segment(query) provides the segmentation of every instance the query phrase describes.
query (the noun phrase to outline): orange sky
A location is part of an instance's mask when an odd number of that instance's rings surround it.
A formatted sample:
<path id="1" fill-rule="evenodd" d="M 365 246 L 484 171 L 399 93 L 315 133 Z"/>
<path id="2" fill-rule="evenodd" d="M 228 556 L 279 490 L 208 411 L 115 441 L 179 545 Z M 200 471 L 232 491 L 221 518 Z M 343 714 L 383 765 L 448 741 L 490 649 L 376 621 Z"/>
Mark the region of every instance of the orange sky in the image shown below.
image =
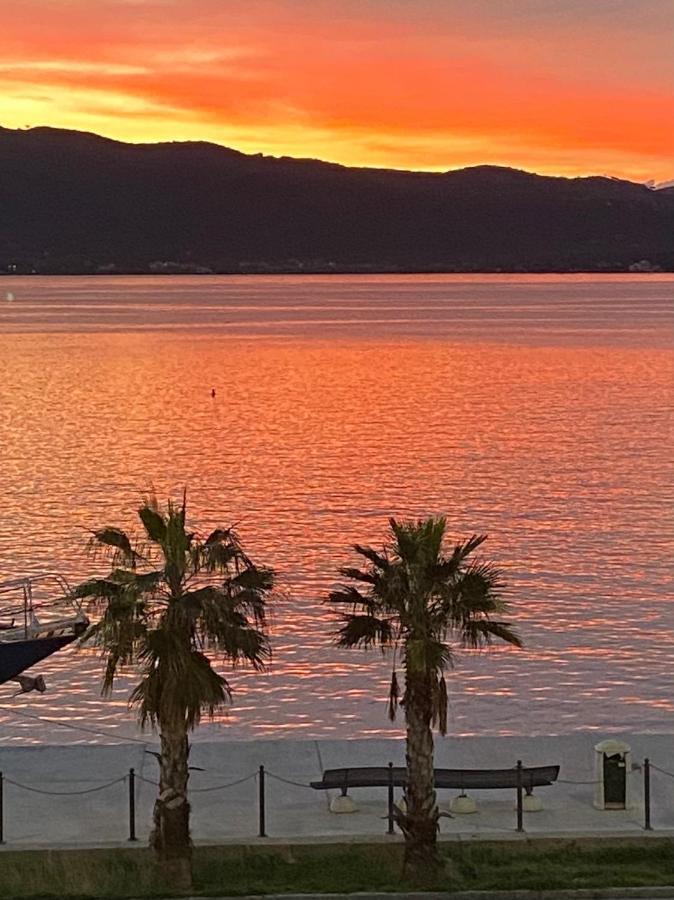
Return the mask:
<path id="1" fill-rule="evenodd" d="M 9 0 L 0 0 L 0 124 L 7 126 L 48 125 L 88 130 L 129 141 L 207 139 L 250 152 L 316 157 L 351 164 L 442 170 L 481 163 L 510 165 L 551 174 L 608 174 L 639 180 L 674 179 L 674 9 L 671 0 Z"/>

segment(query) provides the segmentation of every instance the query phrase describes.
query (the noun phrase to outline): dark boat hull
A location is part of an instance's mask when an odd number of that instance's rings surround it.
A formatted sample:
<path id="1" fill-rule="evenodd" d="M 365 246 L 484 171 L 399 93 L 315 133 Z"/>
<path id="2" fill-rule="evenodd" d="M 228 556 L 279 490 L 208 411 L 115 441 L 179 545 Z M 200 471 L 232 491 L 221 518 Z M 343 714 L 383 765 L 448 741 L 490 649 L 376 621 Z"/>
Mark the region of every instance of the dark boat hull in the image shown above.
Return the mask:
<path id="1" fill-rule="evenodd" d="M 17 641 L 0 642 L 0 684 L 10 680 L 37 663 L 71 643 L 78 635 L 72 634 Z"/>

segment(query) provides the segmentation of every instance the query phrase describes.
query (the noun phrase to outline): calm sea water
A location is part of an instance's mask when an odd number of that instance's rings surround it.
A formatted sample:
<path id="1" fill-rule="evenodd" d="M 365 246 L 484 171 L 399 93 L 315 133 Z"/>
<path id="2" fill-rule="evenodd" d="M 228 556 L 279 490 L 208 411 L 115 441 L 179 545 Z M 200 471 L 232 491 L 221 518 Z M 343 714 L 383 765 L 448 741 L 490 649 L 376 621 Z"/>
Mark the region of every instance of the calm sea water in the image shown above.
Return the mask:
<path id="1" fill-rule="evenodd" d="M 557 733 L 589 728 L 670 731 L 674 728 L 674 606 L 672 576 L 674 470 L 672 448 L 674 278 L 659 276 L 496 277 L 40 278 L 0 280 L 0 579 L 52 569 L 76 581 L 96 568 L 83 552 L 88 530 L 104 524 L 131 525 L 141 493 L 152 484 L 161 498 L 187 484 L 196 526 L 236 522 L 252 556 L 277 568 L 282 591 L 274 616 L 275 665 L 265 676 L 234 672 L 235 703 L 227 717 L 202 730 L 207 737 L 398 735 L 384 713 L 389 667 L 379 654 L 334 649 L 328 613 L 321 603 L 355 541 L 380 543 L 389 517 L 447 513 L 453 535 L 488 532 L 487 552 L 507 570 L 515 619 L 526 649 L 463 654 L 450 680 L 451 728 L 457 734 Z M 99 695 L 100 663 L 96 655 L 70 649 L 39 665 L 50 686 L 46 695 L 13 698 L 10 685 L 0 686 L 0 743 L 107 740 L 33 718 L 58 720 L 118 737 L 138 733 L 125 705 L 130 681 L 122 679 L 112 700 Z"/>

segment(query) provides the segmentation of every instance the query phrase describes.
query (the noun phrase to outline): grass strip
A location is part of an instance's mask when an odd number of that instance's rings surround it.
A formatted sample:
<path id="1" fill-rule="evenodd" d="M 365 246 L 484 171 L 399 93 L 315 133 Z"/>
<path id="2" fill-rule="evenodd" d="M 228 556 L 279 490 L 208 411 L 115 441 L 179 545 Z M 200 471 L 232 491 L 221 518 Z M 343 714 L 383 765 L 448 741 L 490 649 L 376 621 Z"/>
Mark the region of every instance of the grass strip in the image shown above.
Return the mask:
<path id="1" fill-rule="evenodd" d="M 537 890 L 630 887 L 674 885 L 674 840 L 653 838 L 646 841 L 541 841 L 522 843 L 488 843 L 442 845 L 442 854 L 447 866 L 436 884 L 426 886 L 441 891 L 526 889 Z M 401 881 L 402 846 L 377 844 L 244 847 L 196 847 L 194 854 L 194 895 L 237 896 L 248 894 L 377 891 L 403 892 L 414 887 Z M 105 850 L 0 852 L 0 900 L 27 898 L 144 898 L 177 896 L 154 863 L 150 851 L 143 849 L 115 849 Z"/>

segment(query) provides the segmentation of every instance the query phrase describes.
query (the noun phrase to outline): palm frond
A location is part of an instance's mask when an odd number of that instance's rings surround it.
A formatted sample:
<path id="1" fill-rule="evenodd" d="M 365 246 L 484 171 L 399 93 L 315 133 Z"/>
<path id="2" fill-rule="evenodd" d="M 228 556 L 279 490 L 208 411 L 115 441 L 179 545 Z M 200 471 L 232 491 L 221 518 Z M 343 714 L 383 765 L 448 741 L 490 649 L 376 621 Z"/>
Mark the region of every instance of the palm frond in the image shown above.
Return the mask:
<path id="1" fill-rule="evenodd" d="M 143 557 L 134 549 L 130 538 L 123 530 L 109 526 L 93 532 L 89 544 L 89 549 L 95 554 L 101 551 L 106 552 L 110 557 L 115 565 L 119 564 L 128 566 L 133 568 Z"/>
<path id="2" fill-rule="evenodd" d="M 228 627 L 233 622 L 247 624 L 250 616 L 256 628 L 264 628 L 267 617 L 267 600 L 264 592 L 250 588 L 238 588 L 227 582 L 223 586 L 209 585 L 187 591 L 182 598 L 182 604 L 187 611 L 191 623 L 198 631 L 201 637 L 207 642 L 217 641 L 221 628 Z M 274 584 L 265 578 L 264 584 Z"/>
<path id="3" fill-rule="evenodd" d="M 102 685 L 102 691 L 105 696 L 112 690 L 118 667 L 132 664 L 145 650 L 151 624 L 146 605 L 143 599 L 125 591 L 118 596 L 109 600 L 106 608 L 101 618 L 89 627 L 81 639 L 81 643 L 101 648 L 107 660 Z"/>
<path id="4" fill-rule="evenodd" d="M 489 563 L 477 562 L 465 568 L 443 592 L 440 605 L 441 617 L 455 633 L 460 641 L 468 646 L 479 646 L 483 643 L 478 633 L 476 645 L 471 638 L 471 629 L 474 629 L 474 623 L 507 612 L 508 606 L 502 592 L 505 586 L 501 569 Z"/>
<path id="5" fill-rule="evenodd" d="M 162 571 L 152 571 L 140 573 L 132 569 L 113 569 L 109 576 L 100 578 L 93 578 L 78 585 L 73 589 L 72 594 L 77 599 L 88 600 L 94 608 L 110 602 L 124 594 L 133 594 L 137 596 L 152 594 L 162 585 L 164 575 Z"/>
<path id="6" fill-rule="evenodd" d="M 434 684 L 432 703 L 433 703 L 432 724 L 443 736 L 447 734 L 448 712 L 448 701 L 447 686 L 445 677 L 441 673 Z"/>
<path id="7" fill-rule="evenodd" d="M 467 597 L 472 595 L 478 604 L 485 598 L 491 604 L 503 602 L 502 593 L 505 588 L 505 580 L 503 570 L 498 566 L 492 563 L 484 561 L 476 561 L 465 567 L 461 575 L 460 586 L 463 595 Z"/>
<path id="8" fill-rule="evenodd" d="M 400 522 L 393 518 L 389 520 L 390 529 L 394 538 L 394 549 L 396 557 L 407 566 L 428 566 L 437 563 L 441 550 L 446 527 L 446 520 L 442 517 L 431 517 L 423 520 Z"/>
<path id="9" fill-rule="evenodd" d="M 227 681 L 213 669 L 207 657 L 198 651 L 192 650 L 175 655 L 168 653 L 157 639 L 161 633 L 155 632 L 152 644 L 145 655 L 144 676 L 130 696 L 130 705 L 137 707 L 141 725 L 149 724 L 154 727 L 163 723 L 181 723 L 189 729 L 196 728 L 204 714 L 213 716 L 217 709 L 227 704 L 231 698 L 231 692 Z"/>
<path id="10" fill-rule="evenodd" d="M 358 569 L 353 567 L 344 567 L 339 569 L 339 574 L 344 578 L 372 585 L 378 584 L 379 576 L 376 572 Z"/>
<path id="11" fill-rule="evenodd" d="M 387 647 L 393 642 L 393 628 L 390 620 L 367 614 L 341 614 L 343 625 L 337 630 L 337 645 L 343 647 L 370 647 L 376 645 Z"/>
<path id="12" fill-rule="evenodd" d="M 183 490 L 183 494 L 181 507 L 180 512 L 180 518 L 183 529 L 185 528 L 186 521 L 187 501 L 187 490 L 186 485 Z"/>
<path id="13" fill-rule="evenodd" d="M 190 621 L 206 644 L 221 652 L 234 667 L 243 662 L 251 664 L 256 670 L 263 670 L 271 659 L 271 648 L 267 637 L 261 629 L 250 624 L 248 618 L 237 597 L 224 588 L 213 586 L 209 586 L 188 592 L 184 597 L 183 604 L 189 613 Z M 265 612 L 257 609 L 257 620 Z M 253 618 L 255 623 L 256 617 L 254 613 Z"/>
<path id="14" fill-rule="evenodd" d="M 136 594 L 141 595 L 155 594 L 163 585 L 165 578 L 165 572 L 162 570 L 154 570 L 142 573 L 138 572 L 133 573 L 133 578 L 129 580 L 129 585 Z"/>
<path id="15" fill-rule="evenodd" d="M 370 594 L 365 594 L 360 591 L 354 586 L 345 585 L 337 588 L 329 593 L 327 602 L 339 606 L 350 606 L 354 612 L 359 609 L 363 610 L 369 614 L 374 614 L 378 606 L 377 599 Z"/>
<path id="16" fill-rule="evenodd" d="M 95 601 L 108 601 L 120 595 L 125 589 L 125 585 L 113 578 L 92 578 L 76 586 L 72 591 L 73 597 L 77 599 L 85 599 Z"/>
<path id="17" fill-rule="evenodd" d="M 222 543 L 229 544 L 232 533 L 231 529 L 216 528 L 208 535 L 204 542 L 204 546 L 211 546 L 217 543 Z"/>
<path id="18" fill-rule="evenodd" d="M 231 594 L 234 605 L 234 608 L 240 612 L 245 616 L 250 618 L 256 627 L 261 628 L 266 627 L 268 620 L 268 607 L 267 596 L 260 591 L 249 589 L 233 590 Z"/>
<path id="19" fill-rule="evenodd" d="M 246 562 L 238 548 L 230 542 L 225 540 L 207 544 L 200 545 L 197 552 L 199 567 L 208 572 L 227 573 L 232 567 L 235 571 L 244 566 Z"/>
<path id="20" fill-rule="evenodd" d="M 163 544 L 166 538 L 167 529 L 167 525 L 163 515 L 159 512 L 155 503 L 147 502 L 139 508 L 138 513 L 149 539 L 158 544 Z"/>
<path id="21" fill-rule="evenodd" d="M 495 638 L 518 648 L 523 646 L 522 640 L 507 622 L 494 621 L 488 618 L 473 620 L 463 625 L 461 641 L 464 646 L 477 649 L 491 645 Z"/>
<path id="22" fill-rule="evenodd" d="M 352 547 L 357 553 L 367 559 L 378 569 L 383 570 L 387 570 L 390 564 L 386 554 L 381 554 L 370 547 L 356 544 Z"/>
<path id="23" fill-rule="evenodd" d="M 233 590 L 252 590 L 260 592 L 270 591 L 273 587 L 275 576 L 274 572 L 271 568 L 259 567 L 251 564 L 229 579 L 229 584 Z"/>
<path id="24" fill-rule="evenodd" d="M 191 549 L 193 536 L 185 530 L 185 507 L 177 507 L 173 501 L 169 500 L 167 504 L 167 511 L 164 517 L 165 527 L 165 533 L 161 546 L 166 581 L 172 594 L 178 597 L 184 586 L 184 580 L 191 572 Z"/>
<path id="25" fill-rule="evenodd" d="M 396 670 L 393 668 L 389 690 L 388 707 L 388 716 L 390 721 L 395 721 L 397 709 L 400 701 L 400 693 Z"/>
<path id="26" fill-rule="evenodd" d="M 216 649 L 223 653 L 230 664 L 235 667 L 242 663 L 250 664 L 256 671 L 262 671 L 266 669 L 271 661 L 271 646 L 267 637 L 261 630 L 251 627 L 243 616 L 237 617 L 234 613 L 227 623 L 221 620 L 215 625 L 210 626 L 208 636 L 210 641 Z"/>
<path id="27" fill-rule="evenodd" d="M 462 560 L 465 560 L 487 540 L 488 534 L 473 534 L 462 542 L 458 542 L 454 548 L 453 556 L 458 557 Z"/>

